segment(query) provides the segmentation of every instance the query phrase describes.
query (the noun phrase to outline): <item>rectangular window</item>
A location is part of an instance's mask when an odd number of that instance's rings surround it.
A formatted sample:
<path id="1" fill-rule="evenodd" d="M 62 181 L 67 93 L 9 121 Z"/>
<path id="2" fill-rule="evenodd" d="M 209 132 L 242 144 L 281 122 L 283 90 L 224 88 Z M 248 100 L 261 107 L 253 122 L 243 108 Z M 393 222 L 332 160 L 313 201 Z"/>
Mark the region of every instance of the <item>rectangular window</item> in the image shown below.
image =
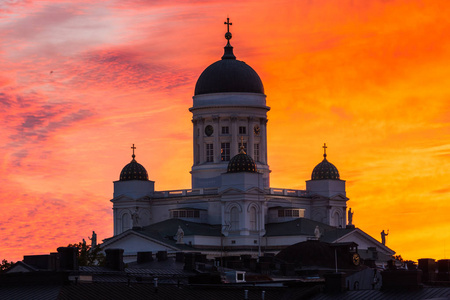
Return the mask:
<path id="1" fill-rule="evenodd" d="M 239 134 L 246 134 L 246 127 L 244 126 L 240 126 L 239 129 Z"/>
<path id="2" fill-rule="evenodd" d="M 258 162 L 260 161 L 260 157 L 259 144 L 257 143 L 255 144 L 254 145 L 254 160 Z"/>
<path id="3" fill-rule="evenodd" d="M 281 217 L 304 217 L 304 211 L 303 209 L 301 215 L 299 209 L 281 209 L 279 210 L 278 211 L 278 215 L 279 219 Z"/>
<path id="4" fill-rule="evenodd" d="M 222 134 L 229 134 L 229 127 L 227 126 L 223 126 L 222 129 Z"/>
<path id="5" fill-rule="evenodd" d="M 229 161 L 230 159 L 230 143 L 221 143 L 221 160 L 224 161 Z"/>
<path id="6" fill-rule="evenodd" d="M 244 150 L 247 154 L 247 143 L 243 143 L 244 149 Z M 238 154 L 240 151 L 241 147 L 241 143 L 239 143 L 238 148 Z"/>
<path id="7" fill-rule="evenodd" d="M 214 157 L 213 144 L 206 144 L 206 162 L 212 162 L 214 161 Z"/>
<path id="8" fill-rule="evenodd" d="M 196 210 L 175 210 L 171 212 L 173 218 L 200 218 L 200 211 Z"/>

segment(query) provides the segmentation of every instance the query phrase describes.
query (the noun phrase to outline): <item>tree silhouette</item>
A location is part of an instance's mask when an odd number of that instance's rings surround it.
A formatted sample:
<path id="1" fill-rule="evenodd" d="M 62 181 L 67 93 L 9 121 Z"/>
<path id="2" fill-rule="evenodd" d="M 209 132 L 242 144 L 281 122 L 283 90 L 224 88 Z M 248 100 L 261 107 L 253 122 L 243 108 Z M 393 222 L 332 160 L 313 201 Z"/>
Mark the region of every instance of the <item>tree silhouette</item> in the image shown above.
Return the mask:
<path id="1" fill-rule="evenodd" d="M 0 272 L 2 272 L 7 269 L 11 267 L 11 266 L 15 263 L 11 261 L 9 262 L 5 259 L 3 259 L 1 264 L 0 265 Z"/>
<path id="2" fill-rule="evenodd" d="M 98 245 L 93 248 L 89 245 L 88 245 L 84 242 L 80 242 L 76 244 L 69 244 L 68 247 L 74 247 L 78 249 L 78 262 L 79 266 L 103 266 L 105 263 L 105 257 L 101 249 Z"/>

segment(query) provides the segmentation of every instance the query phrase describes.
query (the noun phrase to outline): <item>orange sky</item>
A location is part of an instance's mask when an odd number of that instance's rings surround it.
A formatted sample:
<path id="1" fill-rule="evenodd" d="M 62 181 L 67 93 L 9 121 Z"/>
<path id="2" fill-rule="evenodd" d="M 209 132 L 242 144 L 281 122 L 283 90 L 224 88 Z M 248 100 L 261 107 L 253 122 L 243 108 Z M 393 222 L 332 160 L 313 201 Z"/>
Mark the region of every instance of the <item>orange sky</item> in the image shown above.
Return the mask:
<path id="1" fill-rule="evenodd" d="M 19 260 L 23 255 L 53 253 L 57 247 L 85 240 L 95 229 L 100 240 L 112 236 L 112 181 L 117 180 L 123 166 L 131 160 L 131 144 L 136 143 L 137 161 L 144 165 L 158 190 L 189 188 L 192 153 L 190 108 L 196 80 L 204 68 L 221 57 L 225 43 L 223 23 L 228 13 L 233 23 L 231 28 L 236 56 L 253 67 L 263 80 L 269 106 L 268 143 L 272 187 L 304 189 L 314 167 L 322 158 L 322 144 L 327 143 L 329 160 L 339 169 L 341 178 L 347 181 L 348 206 L 354 210 L 354 224 L 379 240 L 381 230 L 391 230 L 386 244 L 407 259 L 430 258 L 441 259 L 450 257 L 450 96 L 450 40 L 449 1 L 340 0 L 264 1 L 145 1 L 141 0 L 67 1 L 14 0 L 0 3 L 0 195 L 0 259 Z"/>

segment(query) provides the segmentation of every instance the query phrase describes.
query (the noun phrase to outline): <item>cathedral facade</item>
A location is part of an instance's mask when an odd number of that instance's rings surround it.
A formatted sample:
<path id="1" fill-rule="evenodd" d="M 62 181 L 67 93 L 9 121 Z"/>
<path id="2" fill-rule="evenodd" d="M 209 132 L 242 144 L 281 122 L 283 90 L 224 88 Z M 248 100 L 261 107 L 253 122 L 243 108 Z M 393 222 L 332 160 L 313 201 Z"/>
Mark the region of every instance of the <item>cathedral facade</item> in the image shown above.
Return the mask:
<path id="1" fill-rule="evenodd" d="M 377 247 L 391 256 L 394 252 L 363 232 L 347 222 L 347 201 L 345 181 L 341 180 L 337 168 L 327 160 L 326 145 L 324 145 L 323 159 L 312 171 L 311 179 L 306 181 L 306 190 L 283 189 L 270 186 L 270 172 L 267 149 L 268 111 L 263 84 L 257 73 L 243 61 L 237 60 L 230 42 L 231 36 L 229 30 L 225 35 L 227 42 L 221 59 L 207 67 L 197 80 L 191 109 L 192 117 L 193 164 L 191 169 L 192 185 L 190 189 L 162 191 L 155 190 L 155 182 L 150 180 L 145 167 L 136 161 L 133 144 L 132 161 L 123 168 L 119 180 L 114 182 L 113 208 L 114 220 L 114 236 L 104 241 L 103 248 L 125 248 L 125 255 L 133 255 L 138 251 L 157 251 L 161 250 L 176 251 L 199 250 L 213 253 L 221 250 L 244 252 L 256 249 L 275 252 L 287 246 L 310 239 L 322 239 L 329 242 L 359 241 L 360 248 Z"/>

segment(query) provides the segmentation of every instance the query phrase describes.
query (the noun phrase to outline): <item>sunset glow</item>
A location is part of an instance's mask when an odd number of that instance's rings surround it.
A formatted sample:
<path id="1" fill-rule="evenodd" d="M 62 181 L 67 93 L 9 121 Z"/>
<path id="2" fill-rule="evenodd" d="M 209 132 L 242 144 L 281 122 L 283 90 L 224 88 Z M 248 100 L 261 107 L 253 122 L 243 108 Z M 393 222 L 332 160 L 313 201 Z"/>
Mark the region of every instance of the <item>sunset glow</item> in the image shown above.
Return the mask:
<path id="1" fill-rule="evenodd" d="M 190 170 L 192 163 L 192 128 L 190 108 L 197 78 L 208 65 L 220 59 L 225 45 L 226 17 L 230 16 L 235 56 L 254 68 L 263 81 L 268 105 L 268 152 L 272 187 L 304 189 L 313 169 L 322 159 L 322 145 L 326 141 L 328 158 L 339 170 L 341 179 L 347 182 L 348 206 L 355 212 L 352 223 L 380 241 L 380 231 L 390 229 L 386 245 L 407 259 L 432 258 L 441 259 L 450 257 L 450 38 L 450 3 L 446 0 L 416 1 L 412 0 L 222 1 L 147 1 L 141 0 L 63 1 L 6 0 L 0 2 L 0 159 L 0 259 L 21 260 L 23 255 L 55 253 L 57 247 L 79 242 L 96 231 L 100 241 L 113 235 L 112 205 L 113 181 L 118 180 L 121 169 L 131 160 L 131 144 L 136 144 L 136 160 L 146 168 L 157 190 L 190 189 Z"/>

